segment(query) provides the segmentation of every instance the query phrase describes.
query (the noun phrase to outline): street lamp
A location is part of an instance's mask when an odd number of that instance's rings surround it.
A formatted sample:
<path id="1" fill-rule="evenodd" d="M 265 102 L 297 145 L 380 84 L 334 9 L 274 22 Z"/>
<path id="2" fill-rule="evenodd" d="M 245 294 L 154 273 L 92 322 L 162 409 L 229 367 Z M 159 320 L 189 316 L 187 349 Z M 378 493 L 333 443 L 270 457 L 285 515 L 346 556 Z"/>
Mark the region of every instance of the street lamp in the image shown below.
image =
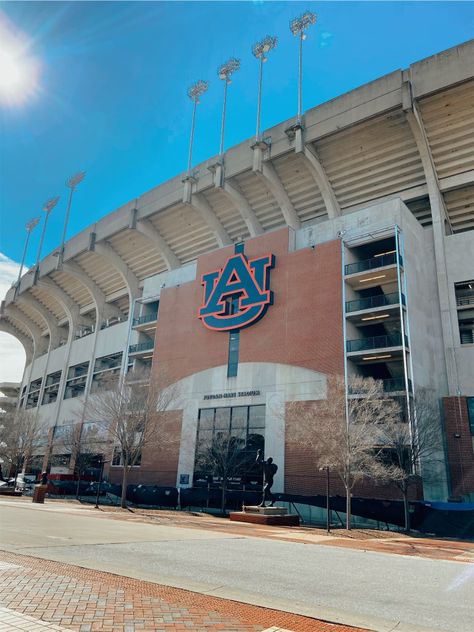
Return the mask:
<path id="1" fill-rule="evenodd" d="M 66 181 L 66 185 L 70 190 L 63 231 L 60 250 L 59 253 L 59 259 L 60 263 L 62 263 L 64 251 L 64 247 L 66 234 L 69 218 L 73 195 L 75 190 L 78 185 L 85 178 L 86 172 L 82 171 L 77 173 L 71 177 Z"/>
<path id="2" fill-rule="evenodd" d="M 329 466 L 319 468 L 319 471 L 326 471 L 326 508 L 327 512 L 326 521 L 326 529 L 327 533 L 330 533 L 330 483 L 329 470 Z"/>
<path id="3" fill-rule="evenodd" d="M 235 58 L 231 58 L 218 68 L 218 78 L 224 81 L 224 93 L 221 128 L 220 145 L 219 155 L 222 156 L 224 152 L 224 142 L 225 120 L 226 116 L 227 94 L 228 85 L 232 82 L 230 76 L 240 68 L 240 60 Z"/>
<path id="4" fill-rule="evenodd" d="M 97 490 L 96 503 L 94 508 L 98 509 L 99 507 L 99 500 L 102 481 L 103 477 L 104 465 L 110 461 L 103 460 L 101 457 L 101 461 L 100 466 L 101 464 L 100 475 Z"/>
<path id="5" fill-rule="evenodd" d="M 208 87 L 208 82 L 203 80 L 198 80 L 197 82 L 188 88 L 187 93 L 188 96 L 193 102 L 192 120 L 190 137 L 189 148 L 188 161 L 187 174 L 189 177 L 191 173 L 192 159 L 192 155 L 194 138 L 195 124 L 195 120 L 197 104 L 200 103 L 199 99 L 202 94 L 207 91 Z"/>
<path id="6" fill-rule="evenodd" d="M 43 207 L 43 211 L 46 213 L 39 245 L 37 255 L 36 267 L 38 267 L 41 255 L 41 252 L 47 225 L 49 217 L 49 215 L 53 209 L 57 204 L 60 198 L 58 196 L 48 200 Z"/>
<path id="7" fill-rule="evenodd" d="M 299 51 L 298 74 L 298 110 L 297 123 L 301 125 L 302 109 L 302 58 L 303 50 L 302 46 L 303 42 L 306 38 L 306 30 L 312 25 L 316 23 L 316 15 L 309 11 L 307 11 L 298 17 L 290 21 L 290 30 L 294 36 L 299 37 Z"/>
<path id="8" fill-rule="evenodd" d="M 260 129 L 261 107 L 262 89 L 263 69 L 263 65 L 268 59 L 267 55 L 269 51 L 275 48 L 277 44 L 277 37 L 268 35 L 262 40 L 254 44 L 252 48 L 252 53 L 259 61 L 259 83 L 258 92 L 257 111 L 256 134 L 256 140 L 260 140 Z"/>
<path id="9" fill-rule="evenodd" d="M 25 226 L 27 232 L 27 236 L 25 242 L 20 268 L 17 281 L 17 287 L 19 287 L 25 259 L 28 245 L 31 233 L 40 221 L 40 217 L 36 217 L 28 221 Z"/>

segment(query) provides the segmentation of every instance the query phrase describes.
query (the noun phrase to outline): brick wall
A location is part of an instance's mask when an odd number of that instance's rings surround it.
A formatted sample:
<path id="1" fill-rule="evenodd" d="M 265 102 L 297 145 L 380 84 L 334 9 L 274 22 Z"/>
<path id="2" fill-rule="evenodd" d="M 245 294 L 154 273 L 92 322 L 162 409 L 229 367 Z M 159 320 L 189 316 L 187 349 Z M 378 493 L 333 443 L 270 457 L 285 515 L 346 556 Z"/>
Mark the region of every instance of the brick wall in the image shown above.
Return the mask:
<path id="1" fill-rule="evenodd" d="M 451 497 L 459 497 L 474 493 L 474 461 L 473 438 L 470 429 L 466 397 L 447 397 L 443 399 L 445 432 L 451 493 Z"/>

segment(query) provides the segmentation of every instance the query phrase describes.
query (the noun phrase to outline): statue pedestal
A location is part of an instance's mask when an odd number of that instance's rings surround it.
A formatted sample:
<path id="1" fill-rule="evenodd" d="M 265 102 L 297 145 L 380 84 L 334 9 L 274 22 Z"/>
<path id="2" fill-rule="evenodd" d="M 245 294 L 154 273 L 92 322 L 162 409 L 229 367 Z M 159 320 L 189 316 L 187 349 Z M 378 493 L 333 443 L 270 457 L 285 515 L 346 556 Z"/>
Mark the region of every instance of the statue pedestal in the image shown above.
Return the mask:
<path id="1" fill-rule="evenodd" d="M 275 526 L 299 526 L 299 517 L 300 516 L 288 513 L 286 508 L 282 507 L 276 507 L 244 506 L 242 512 L 234 512 L 230 513 L 230 520 L 255 524 L 261 524 Z"/>
<path id="2" fill-rule="evenodd" d="M 45 496 L 47 492 L 48 486 L 49 485 L 44 485 L 38 484 L 40 485 L 35 485 L 34 489 L 32 502 L 35 503 L 44 503 Z"/>

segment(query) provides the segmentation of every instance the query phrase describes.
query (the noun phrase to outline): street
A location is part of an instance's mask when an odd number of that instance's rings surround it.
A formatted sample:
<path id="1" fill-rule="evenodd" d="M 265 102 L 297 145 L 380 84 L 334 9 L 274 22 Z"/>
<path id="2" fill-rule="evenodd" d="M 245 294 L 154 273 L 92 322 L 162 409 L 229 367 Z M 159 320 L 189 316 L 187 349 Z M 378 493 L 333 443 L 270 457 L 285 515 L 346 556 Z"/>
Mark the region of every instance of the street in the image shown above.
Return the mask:
<path id="1" fill-rule="evenodd" d="M 474 565 L 467 563 L 409 557 L 324 546 L 268 540 L 196 529 L 147 524 L 114 519 L 81 507 L 53 504 L 41 506 L 0 501 L 1 548 L 7 551 L 63 562 L 212 595 L 306 615 L 326 620 L 389 631 L 399 622 L 398 630 L 432 629 L 458 632 L 471 630 L 474 613 L 473 599 Z"/>

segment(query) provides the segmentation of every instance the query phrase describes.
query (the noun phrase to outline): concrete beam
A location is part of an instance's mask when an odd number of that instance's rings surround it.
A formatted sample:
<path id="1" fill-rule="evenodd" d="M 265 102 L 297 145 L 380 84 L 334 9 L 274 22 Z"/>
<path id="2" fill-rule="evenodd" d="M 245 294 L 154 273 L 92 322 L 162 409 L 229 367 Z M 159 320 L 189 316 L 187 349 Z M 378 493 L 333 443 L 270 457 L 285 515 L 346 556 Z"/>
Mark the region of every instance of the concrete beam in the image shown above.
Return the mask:
<path id="1" fill-rule="evenodd" d="M 313 145 L 304 143 L 302 128 L 296 131 L 295 147 L 295 151 L 303 157 L 305 163 L 321 193 L 329 218 L 332 219 L 341 215 L 341 210 L 335 194 L 322 164 Z"/>
<path id="2" fill-rule="evenodd" d="M 124 315 L 118 307 L 107 303 L 105 293 L 99 287 L 82 269 L 79 265 L 72 261 L 63 264 L 62 268 L 62 272 L 68 274 L 81 282 L 87 289 L 91 295 L 96 311 L 96 326 L 100 328 L 102 322 L 110 318 L 118 318 L 122 319 Z"/>
<path id="3" fill-rule="evenodd" d="M 60 286 L 48 277 L 42 277 L 37 280 L 37 285 L 47 292 L 51 294 L 51 296 L 61 304 L 69 320 L 69 330 L 68 341 L 72 340 L 80 325 L 89 325 L 93 323 L 90 318 L 80 314 L 79 307 Z"/>
<path id="4" fill-rule="evenodd" d="M 56 317 L 43 305 L 33 296 L 28 293 L 22 293 L 17 300 L 20 305 L 23 303 L 39 313 L 46 323 L 49 333 L 50 342 L 49 347 L 49 351 L 60 346 L 61 337 L 59 328 Z"/>
<path id="5" fill-rule="evenodd" d="M 254 237 L 263 233 L 263 229 L 255 213 L 247 200 L 241 191 L 237 184 L 232 183 L 229 181 L 225 181 L 221 187 L 219 188 L 223 193 L 237 209 L 245 222 L 251 237 Z"/>
<path id="6" fill-rule="evenodd" d="M 33 358 L 34 354 L 34 345 L 33 341 L 10 322 L 3 317 L 0 317 L 0 330 L 13 336 L 21 343 L 24 348 L 26 356 L 26 365 L 30 364 Z"/>
<path id="7" fill-rule="evenodd" d="M 130 311 L 132 306 L 133 300 L 140 296 L 139 282 L 136 276 L 123 260 L 107 241 L 97 243 L 93 240 L 91 240 L 91 250 L 105 259 L 113 266 L 122 277 L 124 281 L 128 291 L 130 303 Z"/>
<path id="8" fill-rule="evenodd" d="M 49 343 L 43 335 L 39 327 L 15 305 L 11 304 L 5 308 L 5 315 L 9 318 L 19 321 L 28 331 L 33 341 L 34 347 L 34 357 L 37 357 L 47 352 Z"/>
<path id="9" fill-rule="evenodd" d="M 263 183 L 267 189 L 273 196 L 277 202 L 282 212 L 287 225 L 296 230 L 300 228 L 300 221 L 289 197 L 271 161 L 263 161 L 263 151 L 258 145 L 253 148 L 254 154 L 253 172 Z"/>
<path id="10" fill-rule="evenodd" d="M 131 229 L 135 229 L 157 247 L 169 270 L 180 267 L 181 263 L 176 255 L 169 246 L 160 233 L 150 220 L 146 219 L 142 219 L 137 221 L 135 216 L 135 219 L 130 227 Z"/>
<path id="11" fill-rule="evenodd" d="M 209 203 L 205 197 L 201 194 L 193 194 L 191 197 L 190 202 L 184 202 L 189 206 L 198 212 L 206 223 L 210 226 L 214 234 L 219 247 L 230 245 L 232 241 Z"/>

